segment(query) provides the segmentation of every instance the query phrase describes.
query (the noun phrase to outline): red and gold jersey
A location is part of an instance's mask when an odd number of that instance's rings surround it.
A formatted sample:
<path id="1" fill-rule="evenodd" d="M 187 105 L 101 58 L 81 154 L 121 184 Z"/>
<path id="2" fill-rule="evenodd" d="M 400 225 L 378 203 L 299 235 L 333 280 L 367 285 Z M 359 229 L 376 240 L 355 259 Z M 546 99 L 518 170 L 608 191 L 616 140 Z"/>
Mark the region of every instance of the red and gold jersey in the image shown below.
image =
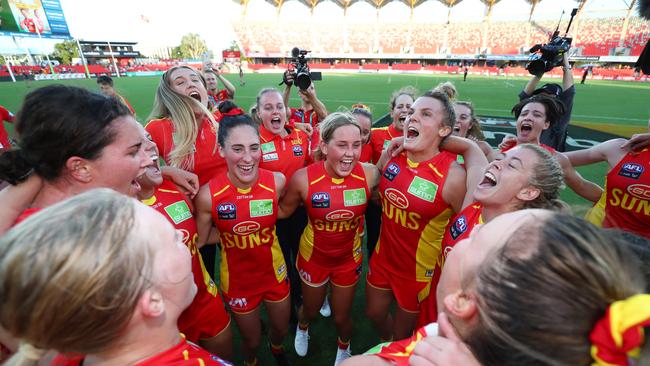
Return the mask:
<path id="1" fill-rule="evenodd" d="M 339 179 L 330 177 L 325 169 L 324 162 L 320 161 L 307 167 L 307 173 L 309 184 L 307 197 L 304 203 L 308 217 L 308 223 L 301 237 L 299 249 L 300 254 L 305 260 L 316 263 L 325 268 L 334 268 L 351 261 L 359 262 L 362 258 L 361 240 L 358 229 L 364 215 L 370 194 L 362 165 L 357 163 L 349 176 Z"/>
<path id="2" fill-rule="evenodd" d="M 382 205 L 382 221 L 380 237 L 371 260 L 375 261 L 393 275 L 404 279 L 425 282 L 430 282 L 440 252 L 443 235 L 453 211 L 448 203 L 443 200 L 442 191 L 450 167 L 456 160 L 456 154 L 441 152 L 430 160 L 418 163 L 411 162 L 404 153 L 386 163 L 378 189 Z"/>
<path id="3" fill-rule="evenodd" d="M 283 138 L 270 132 L 261 124 L 260 131 L 262 158 L 260 164 L 260 168 L 283 173 L 288 183 L 291 177 L 296 171 L 309 163 L 310 159 L 310 143 L 306 134 L 298 129 L 292 129 L 287 136 Z"/>
<path id="4" fill-rule="evenodd" d="M 446 228 L 442 243 L 441 251 L 437 261 L 432 280 L 432 288 L 435 289 L 439 281 L 442 269 L 445 261 L 448 255 L 455 245 L 462 240 L 468 237 L 471 232 L 476 225 L 485 223 L 482 216 L 482 206 L 476 202 L 468 206 L 455 217 Z M 421 311 L 418 318 L 418 327 L 428 324 L 437 320 L 438 311 L 437 306 L 436 291 L 431 291 L 426 299 L 421 304 Z"/>
<path id="5" fill-rule="evenodd" d="M 387 127 L 375 128 L 371 129 L 370 143 L 372 150 L 372 161 L 376 163 L 379 159 L 383 150 L 383 149 L 387 147 L 389 143 L 393 138 L 403 136 L 403 132 L 396 130 L 392 124 Z"/>
<path id="6" fill-rule="evenodd" d="M 180 331 L 189 334 L 195 334 L 186 330 L 185 328 L 197 323 L 195 317 L 200 314 L 199 310 L 209 307 L 216 306 L 223 307 L 223 303 L 218 295 L 217 287 L 206 269 L 196 243 L 198 236 L 196 223 L 191 207 L 191 202 L 177 188 L 171 181 L 164 180 L 162 184 L 156 188 L 153 197 L 141 201 L 158 211 L 170 221 L 175 228 L 183 233 L 183 243 L 189 248 L 192 259 L 192 270 L 198 291 L 192 303 L 181 315 L 178 322 Z M 193 341 L 199 340 L 189 339 Z"/>
<path id="7" fill-rule="evenodd" d="M 208 91 L 209 102 L 216 106 L 216 105 L 225 100 L 230 99 L 229 93 L 228 93 L 227 89 L 223 89 L 219 90 L 215 93 Z"/>
<path id="8" fill-rule="evenodd" d="M 125 97 L 121 96 L 123 95 L 116 94 L 117 98 L 129 109 L 134 116 L 137 114 L 132 106 Z"/>
<path id="9" fill-rule="evenodd" d="M 290 114 L 288 122 L 287 120 L 287 125 L 293 128 L 295 125 L 295 123 L 303 123 L 308 124 L 314 127 L 319 123 L 319 119 L 317 113 L 312 109 L 306 111 L 302 109 L 290 108 Z"/>
<path id="10" fill-rule="evenodd" d="M 219 155 L 217 145 L 217 131 L 206 116 L 201 123 L 194 146 L 194 169 L 191 171 L 198 175 L 200 186 L 206 183 L 213 177 L 226 170 L 226 164 L 224 159 Z M 156 144 L 160 154 L 168 165 L 170 164 L 170 153 L 174 147 L 174 129 L 173 122 L 168 118 L 149 121 L 145 127 L 150 134 L 154 143 Z"/>
<path id="11" fill-rule="evenodd" d="M 550 152 L 553 156 L 554 155 L 556 154 L 556 150 L 553 147 L 540 143 L 539 146 Z M 507 146 L 499 150 L 503 153 L 504 153 L 510 150 L 516 146 L 518 145 L 516 144 L 512 144 L 514 145 Z"/>
<path id="12" fill-rule="evenodd" d="M 0 150 L 8 149 L 11 147 L 7 131 L 5 129 L 4 125 L 4 121 L 13 122 L 15 116 L 5 108 L 0 105 Z"/>
<path id="13" fill-rule="evenodd" d="M 369 143 L 362 145 L 361 155 L 360 153 L 359 163 L 360 162 L 367 163 L 375 162 L 373 161 L 372 160 L 372 156 L 373 152 L 372 149 L 372 145 Z"/>
<path id="14" fill-rule="evenodd" d="M 194 344 L 183 339 L 181 342 L 169 349 L 142 361 L 136 363 L 133 365 L 142 366 L 202 366 L 231 365 L 225 361 Z M 51 366 L 79 366 L 83 365 L 84 357 L 71 357 L 58 354 L 50 363 Z"/>
<path id="15" fill-rule="evenodd" d="M 209 185 L 212 198 L 212 218 L 220 234 L 221 250 L 221 260 L 220 277 L 221 289 L 231 297 L 243 297 L 260 292 L 285 280 L 288 273 L 276 233 L 278 205 L 274 173 L 260 168 L 258 181 L 251 187 L 245 190 L 235 187 L 229 180 L 225 172 L 210 181 Z"/>
<path id="16" fill-rule="evenodd" d="M 595 215 L 590 221 L 597 225 L 609 228 L 613 227 L 628 231 L 650 239 L 650 149 L 647 148 L 638 153 L 628 153 L 619 162 L 606 176 L 604 193 L 596 206 L 604 207 L 604 215 Z"/>
<path id="17" fill-rule="evenodd" d="M 390 364 L 398 366 L 406 366 L 410 365 L 409 360 L 417 343 L 426 337 L 437 336 L 439 332 L 437 323 L 431 323 L 416 330 L 413 335 L 409 338 L 381 344 L 374 347 L 365 353 L 367 355 L 372 355 L 377 356 L 389 362 Z"/>

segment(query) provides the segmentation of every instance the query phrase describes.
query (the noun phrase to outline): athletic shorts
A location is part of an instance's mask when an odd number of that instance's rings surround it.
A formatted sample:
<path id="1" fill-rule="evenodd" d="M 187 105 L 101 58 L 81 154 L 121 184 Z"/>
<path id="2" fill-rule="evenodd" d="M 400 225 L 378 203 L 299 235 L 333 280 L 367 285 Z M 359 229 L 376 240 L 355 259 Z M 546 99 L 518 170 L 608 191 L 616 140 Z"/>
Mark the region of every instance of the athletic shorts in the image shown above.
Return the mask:
<path id="1" fill-rule="evenodd" d="M 420 312 L 420 303 L 428 296 L 430 289 L 430 282 L 421 282 L 397 276 L 389 272 L 375 261 L 371 260 L 367 276 L 367 284 L 375 288 L 382 290 L 388 290 L 392 291 L 396 300 L 398 305 L 404 310 L 410 312 Z"/>
<path id="2" fill-rule="evenodd" d="M 201 339 L 208 339 L 216 336 L 222 332 L 230 323 L 230 317 L 225 308 L 223 301 L 219 295 L 215 297 L 206 292 L 206 296 L 202 296 L 202 299 L 195 300 L 180 316 L 178 322 L 179 329 L 181 333 L 185 334 L 187 340 L 196 344 Z"/>
<path id="3" fill-rule="evenodd" d="M 232 297 L 228 294 L 224 292 L 223 294 L 225 302 L 229 305 L 231 311 L 235 313 L 245 314 L 254 310 L 259 306 L 262 301 L 269 302 L 281 302 L 289 296 L 290 292 L 289 280 L 285 278 L 282 282 L 278 283 L 263 291 L 249 295 L 236 297 Z"/>
<path id="4" fill-rule="evenodd" d="M 346 287 L 353 286 L 357 283 L 362 271 L 362 261 L 354 262 L 352 260 L 345 264 L 334 268 L 328 268 L 320 266 L 312 261 L 305 260 L 302 255 L 298 255 L 296 262 L 296 267 L 303 282 L 312 287 L 320 287 L 324 285 L 329 281 L 334 285 L 340 287 Z"/>

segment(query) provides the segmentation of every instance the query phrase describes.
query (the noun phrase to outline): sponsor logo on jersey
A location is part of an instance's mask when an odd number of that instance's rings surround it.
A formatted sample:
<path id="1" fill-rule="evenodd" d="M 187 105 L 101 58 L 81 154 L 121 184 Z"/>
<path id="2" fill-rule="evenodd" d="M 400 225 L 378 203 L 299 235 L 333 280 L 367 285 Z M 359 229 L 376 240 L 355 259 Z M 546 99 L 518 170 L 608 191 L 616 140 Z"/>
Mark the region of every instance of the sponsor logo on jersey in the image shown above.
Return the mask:
<path id="1" fill-rule="evenodd" d="M 189 231 L 185 229 L 181 229 L 180 231 L 182 235 L 182 242 L 187 245 L 190 241 L 190 233 Z"/>
<path id="2" fill-rule="evenodd" d="M 411 194 L 424 200 L 430 202 L 434 202 L 436 194 L 438 189 L 438 185 L 434 183 L 424 179 L 416 176 L 411 182 L 407 191 Z"/>
<path id="3" fill-rule="evenodd" d="M 434 270 L 432 269 L 427 269 L 425 272 L 425 277 L 432 277 L 433 275 Z"/>
<path id="4" fill-rule="evenodd" d="M 303 156 L 303 150 L 301 145 L 293 145 L 292 149 L 293 151 L 294 156 Z"/>
<path id="5" fill-rule="evenodd" d="M 338 221 L 345 221 L 350 220 L 354 218 L 354 214 L 351 210 L 339 209 L 341 210 L 336 210 L 329 213 L 325 217 L 327 221 L 337 222 Z"/>
<path id="6" fill-rule="evenodd" d="M 650 186 L 642 184 L 634 184 L 629 186 L 628 186 L 627 190 L 629 194 L 637 198 L 644 200 L 650 201 Z"/>
<path id="7" fill-rule="evenodd" d="M 247 299 L 245 298 L 231 298 L 229 302 L 229 306 L 232 308 L 236 308 L 243 309 L 247 307 Z"/>
<path id="8" fill-rule="evenodd" d="M 277 274 L 279 275 L 283 274 L 286 270 L 286 266 L 287 265 L 283 264 L 279 266 L 277 270 Z"/>
<path id="9" fill-rule="evenodd" d="M 217 206 L 218 219 L 223 220 L 229 220 L 236 219 L 236 205 L 232 203 L 222 203 Z"/>
<path id="10" fill-rule="evenodd" d="M 175 224 L 178 224 L 192 217 L 190 209 L 185 201 L 179 201 L 170 205 L 169 205 L 164 208 L 165 211 Z"/>
<path id="11" fill-rule="evenodd" d="M 261 145 L 262 153 L 262 154 L 266 154 L 271 153 L 276 151 L 276 148 L 274 142 L 268 142 Z"/>
<path id="12" fill-rule="evenodd" d="M 366 204 L 367 200 L 366 192 L 364 188 L 357 188 L 359 189 L 343 190 L 344 196 L 344 206 L 348 207 L 351 206 L 357 206 Z"/>
<path id="13" fill-rule="evenodd" d="M 450 227 L 450 233 L 452 237 L 454 240 L 456 239 L 467 230 L 468 225 L 467 224 L 467 220 L 465 216 L 466 215 L 461 215 Z"/>
<path id="14" fill-rule="evenodd" d="M 620 170 L 619 169 L 618 175 L 633 179 L 638 179 L 643 172 L 644 172 L 644 168 L 642 165 L 634 163 L 625 163 Z"/>
<path id="15" fill-rule="evenodd" d="M 300 269 L 299 273 L 302 279 L 306 281 L 307 282 L 311 282 L 311 275 L 303 269 Z"/>
<path id="16" fill-rule="evenodd" d="M 275 161 L 279 159 L 278 156 L 278 154 L 274 152 L 274 153 L 263 154 L 262 158 L 264 162 L 273 161 Z"/>
<path id="17" fill-rule="evenodd" d="M 385 150 L 390 144 L 391 140 L 384 140 L 383 146 L 382 150 Z"/>
<path id="18" fill-rule="evenodd" d="M 443 257 L 446 259 L 453 248 L 453 246 L 448 246 L 444 248 L 443 253 Z"/>
<path id="19" fill-rule="evenodd" d="M 273 214 L 273 199 L 264 199 L 262 200 L 252 200 L 249 202 L 250 214 L 251 217 L 255 217 L 268 216 Z"/>
<path id="20" fill-rule="evenodd" d="M 329 193 L 325 192 L 317 192 L 312 194 L 311 200 L 312 204 L 312 208 L 329 208 L 330 206 L 330 197 Z"/>
<path id="21" fill-rule="evenodd" d="M 400 173 L 400 169 L 397 164 L 393 163 L 390 163 L 384 172 L 383 176 L 390 181 L 393 181 L 396 176 Z"/>
<path id="22" fill-rule="evenodd" d="M 235 234 L 244 236 L 245 235 L 251 234 L 256 232 L 261 228 L 260 224 L 254 221 L 244 221 L 235 225 L 232 230 Z"/>
<path id="23" fill-rule="evenodd" d="M 403 193 L 396 189 L 392 188 L 385 189 L 384 195 L 387 200 L 395 206 L 401 209 L 405 209 L 409 207 L 409 202 L 407 198 Z"/>

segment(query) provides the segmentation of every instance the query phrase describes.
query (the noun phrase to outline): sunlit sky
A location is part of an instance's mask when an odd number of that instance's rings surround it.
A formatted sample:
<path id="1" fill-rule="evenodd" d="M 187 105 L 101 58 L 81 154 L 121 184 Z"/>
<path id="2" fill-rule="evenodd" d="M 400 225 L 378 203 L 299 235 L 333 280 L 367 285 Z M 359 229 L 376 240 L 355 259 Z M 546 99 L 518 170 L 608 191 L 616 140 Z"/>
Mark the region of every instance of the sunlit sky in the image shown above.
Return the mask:
<path id="1" fill-rule="evenodd" d="M 242 19 L 242 6 L 231 0 L 114 0 L 108 1 L 86 0 L 60 0 L 72 37 L 95 41 L 123 41 L 138 42 L 137 49 L 144 53 L 157 48 L 177 46 L 183 35 L 192 32 L 200 34 L 211 50 L 218 54 L 221 49 L 228 47 L 235 38 L 231 24 Z M 343 21 L 343 10 L 332 2 L 324 2 L 316 6 L 313 17 L 309 8 L 295 0 L 286 0 L 278 17 L 276 8 L 263 0 L 250 0 L 245 20 L 253 22 L 261 20 L 272 21 L 293 21 L 300 20 L 316 23 L 320 22 Z M 502 0 L 493 9 L 492 20 L 526 20 L 531 8 L 524 0 Z M 464 0 L 452 9 L 451 22 L 465 22 L 480 21 L 485 16 L 485 7 L 480 0 Z M 590 16 L 623 16 L 630 0 L 588 0 L 585 10 Z M 441 2 L 430 0 L 415 8 L 412 21 L 420 23 L 432 22 L 437 23 L 446 21 L 447 9 Z M 542 0 L 535 10 L 534 20 L 559 19 L 562 10 L 566 10 L 565 19 L 577 2 L 568 0 Z M 383 22 L 407 22 L 410 18 L 410 8 L 401 2 L 393 1 L 379 10 L 379 20 Z M 373 22 L 377 20 L 377 10 L 368 2 L 357 2 L 348 9 L 347 22 Z M 52 47 L 53 42 L 23 39 L 18 41 L 20 46 L 36 49 Z M 0 52 L 4 52 L 13 45 L 9 37 L 0 37 Z M 149 22 L 143 21 L 143 15 Z"/>

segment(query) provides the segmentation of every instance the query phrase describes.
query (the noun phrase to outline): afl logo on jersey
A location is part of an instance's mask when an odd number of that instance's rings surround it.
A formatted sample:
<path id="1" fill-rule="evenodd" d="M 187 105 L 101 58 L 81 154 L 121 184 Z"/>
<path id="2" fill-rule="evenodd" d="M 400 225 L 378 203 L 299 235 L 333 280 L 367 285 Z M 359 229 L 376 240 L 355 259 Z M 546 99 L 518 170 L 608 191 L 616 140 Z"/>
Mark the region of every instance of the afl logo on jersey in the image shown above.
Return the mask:
<path id="1" fill-rule="evenodd" d="M 467 231 L 467 220 L 465 216 L 466 215 L 461 215 L 454 223 L 454 224 L 450 226 L 450 234 L 454 240 L 456 239 L 462 234 Z"/>
<path id="2" fill-rule="evenodd" d="M 397 164 L 393 163 L 390 163 L 386 169 L 383 176 L 390 181 L 393 181 L 396 176 L 400 173 L 400 169 Z"/>
<path id="3" fill-rule="evenodd" d="M 329 208 L 330 206 L 330 197 L 329 193 L 325 192 L 317 192 L 312 194 L 311 200 L 312 204 L 312 208 Z"/>
<path id="4" fill-rule="evenodd" d="M 246 221 L 239 223 L 232 228 L 234 229 L 232 229 L 235 234 L 243 236 L 257 232 L 260 228 L 260 224 L 256 222 L 252 221 Z"/>
<path id="5" fill-rule="evenodd" d="M 650 186 L 642 184 L 634 184 L 629 186 L 628 186 L 627 190 L 629 194 L 633 196 L 642 200 L 650 201 Z"/>
<path id="6" fill-rule="evenodd" d="M 236 219 L 236 206 L 232 203 L 222 203 L 217 206 L 218 219 L 223 220 L 227 220 Z"/>
<path id="7" fill-rule="evenodd" d="M 293 145 L 292 149 L 293 151 L 294 156 L 303 156 L 303 150 L 301 145 Z"/>
<path id="8" fill-rule="evenodd" d="M 619 172 L 618 175 L 633 179 L 638 179 L 640 176 L 644 171 L 644 169 L 642 165 L 634 163 L 627 163 L 622 166 L 622 167 Z"/>
<path id="9" fill-rule="evenodd" d="M 401 209 L 405 209 L 409 207 L 409 202 L 407 198 L 403 193 L 396 189 L 392 188 L 389 188 L 385 190 L 384 194 L 387 200 L 395 206 Z"/>
<path id="10" fill-rule="evenodd" d="M 325 217 L 327 221 L 345 221 L 350 220 L 354 218 L 354 214 L 351 210 L 339 209 L 341 210 L 336 210 L 329 213 Z"/>

